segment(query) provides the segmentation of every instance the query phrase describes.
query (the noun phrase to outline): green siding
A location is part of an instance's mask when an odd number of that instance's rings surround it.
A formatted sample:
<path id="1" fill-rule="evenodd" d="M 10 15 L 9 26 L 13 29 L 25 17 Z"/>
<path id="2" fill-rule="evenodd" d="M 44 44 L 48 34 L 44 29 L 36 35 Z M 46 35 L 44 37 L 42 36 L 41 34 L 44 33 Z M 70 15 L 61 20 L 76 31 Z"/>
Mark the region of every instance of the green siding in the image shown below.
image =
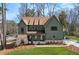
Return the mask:
<path id="1" fill-rule="evenodd" d="M 51 21 L 47 23 L 45 27 L 46 39 L 50 40 L 53 39 L 57 39 L 58 40 L 63 39 L 63 29 L 61 25 L 60 25 L 56 19 L 52 19 L 48 21 Z M 53 26 L 57 26 L 57 31 L 52 31 L 51 28 Z M 53 37 L 54 35 L 55 37 L 56 38 Z"/>
<path id="2" fill-rule="evenodd" d="M 19 30 L 19 34 L 25 34 L 27 32 L 28 28 L 27 24 L 26 26 L 25 23 L 22 21 L 21 21 L 18 26 L 19 27 L 18 32 Z M 21 32 L 21 28 L 24 28 L 24 33 Z"/>

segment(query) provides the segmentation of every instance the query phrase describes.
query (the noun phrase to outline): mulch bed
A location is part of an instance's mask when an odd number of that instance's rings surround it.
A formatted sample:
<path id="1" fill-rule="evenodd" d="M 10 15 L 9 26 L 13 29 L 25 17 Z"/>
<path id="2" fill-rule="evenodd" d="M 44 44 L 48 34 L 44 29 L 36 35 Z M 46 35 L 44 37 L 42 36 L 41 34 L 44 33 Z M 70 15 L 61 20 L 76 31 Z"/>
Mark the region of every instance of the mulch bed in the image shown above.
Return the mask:
<path id="1" fill-rule="evenodd" d="M 65 48 L 71 51 L 73 51 L 77 53 L 79 53 L 79 47 L 78 47 L 71 45 L 70 46 L 66 46 Z"/>
<path id="2" fill-rule="evenodd" d="M 21 46 L 9 49 L 0 50 L 0 55 L 6 55 L 13 51 L 15 51 L 19 50 L 28 49 L 35 48 L 35 46 L 33 45 L 24 45 L 22 46 Z"/>

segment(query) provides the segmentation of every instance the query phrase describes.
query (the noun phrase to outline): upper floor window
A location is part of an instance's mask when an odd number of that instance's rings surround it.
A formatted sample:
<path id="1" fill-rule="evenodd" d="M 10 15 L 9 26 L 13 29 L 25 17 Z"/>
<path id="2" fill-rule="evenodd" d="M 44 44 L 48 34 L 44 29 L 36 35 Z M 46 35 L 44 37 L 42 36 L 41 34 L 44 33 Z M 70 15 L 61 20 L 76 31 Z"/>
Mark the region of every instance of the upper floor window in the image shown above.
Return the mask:
<path id="1" fill-rule="evenodd" d="M 57 27 L 56 26 L 52 26 L 51 29 L 53 31 L 57 31 Z"/>
<path id="2" fill-rule="evenodd" d="M 40 25 L 29 25 L 28 27 L 28 31 L 40 31 L 44 30 L 44 26 Z"/>

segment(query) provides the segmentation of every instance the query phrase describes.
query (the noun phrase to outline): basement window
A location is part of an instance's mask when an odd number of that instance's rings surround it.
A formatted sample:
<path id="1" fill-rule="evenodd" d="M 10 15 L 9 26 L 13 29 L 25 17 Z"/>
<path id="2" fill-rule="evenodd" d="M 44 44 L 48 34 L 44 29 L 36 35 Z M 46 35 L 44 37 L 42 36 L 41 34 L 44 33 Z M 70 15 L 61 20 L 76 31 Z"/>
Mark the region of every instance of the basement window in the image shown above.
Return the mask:
<path id="1" fill-rule="evenodd" d="M 57 27 L 56 26 L 52 26 L 51 29 L 53 31 L 57 31 Z"/>

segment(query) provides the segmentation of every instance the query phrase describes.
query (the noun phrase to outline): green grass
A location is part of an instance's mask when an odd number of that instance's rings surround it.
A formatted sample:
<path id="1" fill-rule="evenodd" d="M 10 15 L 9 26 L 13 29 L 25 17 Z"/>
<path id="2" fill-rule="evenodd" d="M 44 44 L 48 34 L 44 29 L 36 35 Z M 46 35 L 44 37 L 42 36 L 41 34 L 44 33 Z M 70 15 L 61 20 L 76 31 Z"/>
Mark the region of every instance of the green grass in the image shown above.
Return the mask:
<path id="1" fill-rule="evenodd" d="M 28 50 L 24 50 L 14 51 L 8 54 L 11 55 L 78 55 L 79 53 L 76 53 L 68 50 L 62 47 L 41 47 L 39 48 L 33 48 Z"/>
<path id="2" fill-rule="evenodd" d="M 79 41 L 79 37 L 73 36 L 64 36 L 67 38 Z"/>

